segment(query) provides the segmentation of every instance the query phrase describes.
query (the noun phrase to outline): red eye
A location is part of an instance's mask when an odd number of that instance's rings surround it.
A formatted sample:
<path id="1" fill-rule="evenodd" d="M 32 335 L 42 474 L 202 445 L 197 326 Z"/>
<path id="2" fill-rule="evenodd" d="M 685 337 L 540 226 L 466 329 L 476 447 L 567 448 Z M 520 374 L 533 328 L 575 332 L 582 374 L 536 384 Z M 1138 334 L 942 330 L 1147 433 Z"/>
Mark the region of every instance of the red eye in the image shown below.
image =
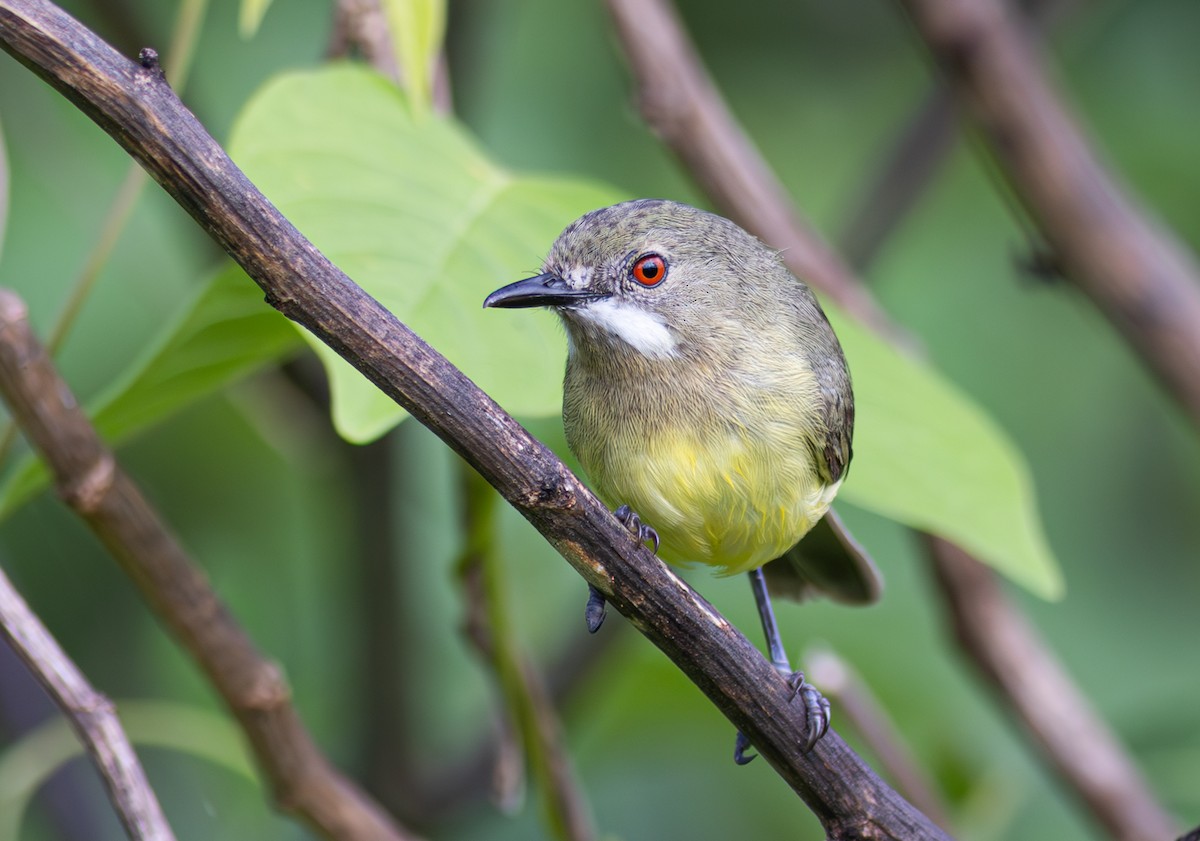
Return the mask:
<path id="1" fill-rule="evenodd" d="M 643 285 L 649 287 L 659 284 L 665 277 L 667 270 L 667 266 L 664 258 L 657 254 L 648 254 L 638 258 L 631 270 L 631 274 L 634 280 Z"/>

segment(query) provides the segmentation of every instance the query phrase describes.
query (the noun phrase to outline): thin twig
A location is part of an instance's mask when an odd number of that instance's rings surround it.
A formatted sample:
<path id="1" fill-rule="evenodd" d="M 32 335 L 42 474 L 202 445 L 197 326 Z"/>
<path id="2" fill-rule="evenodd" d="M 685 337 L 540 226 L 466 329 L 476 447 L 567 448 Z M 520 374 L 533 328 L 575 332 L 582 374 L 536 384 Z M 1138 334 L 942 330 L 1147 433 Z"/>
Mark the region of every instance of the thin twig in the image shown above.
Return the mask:
<path id="1" fill-rule="evenodd" d="M 452 766 L 438 770 L 437 775 L 422 781 L 415 781 L 411 793 L 417 809 L 413 814 L 424 823 L 437 822 L 479 801 L 484 792 L 509 791 L 509 783 L 495 780 L 497 775 L 507 777 L 515 763 L 512 754 L 521 752 L 513 744 L 517 738 L 510 733 L 501 732 L 485 738 L 467 755 Z M 557 709 L 579 692 L 610 650 L 622 640 L 628 632 L 627 622 L 606 626 L 603 634 L 593 635 L 581 622 L 545 670 L 549 700 Z"/>
<path id="2" fill-rule="evenodd" d="M 1067 278 L 1088 294 L 1141 357 L 1195 424 L 1200 427 L 1200 274 L 1193 255 L 1129 196 L 1100 162 L 1048 80 L 1042 62 L 1008 7 L 999 0 L 900 0 L 964 108 L 973 117 L 1010 184 L 1038 225 Z"/>
<path id="3" fill-rule="evenodd" d="M 807 222 L 794 212 L 788 196 L 739 125 L 735 121 L 704 68 L 670 5 L 642 0 L 606 0 L 638 83 L 639 107 L 649 125 L 684 164 L 719 210 L 780 251 L 788 267 L 801 279 L 821 278 L 821 291 L 842 308 L 879 332 L 895 335 L 897 330 L 839 257 Z"/>
<path id="4" fill-rule="evenodd" d="M 1037 709 L 1037 716 L 1022 715 L 1018 718 L 1062 778 L 1069 779 L 1089 810 L 1113 837 L 1130 841 L 1157 841 L 1174 836 L 1179 828 L 1148 793 L 1147 784 L 1103 720 L 1094 713 L 1054 656 L 1036 641 L 1034 629 L 1021 616 L 1014 614 L 994 575 L 949 542 L 928 537 L 937 581 L 944 593 L 959 644 L 985 676 L 1003 696 L 1014 697 L 1017 709 Z"/>
<path id="5" fill-rule="evenodd" d="M 384 812 L 328 763 L 304 727 L 290 699 L 290 689 L 278 666 L 262 657 L 158 515 L 108 451 L 29 328 L 26 307 L 12 291 L 0 290 L 0 391 L 17 423 L 52 471 L 59 494 L 87 524 L 141 590 L 143 596 L 204 670 L 241 724 L 280 807 L 303 818 L 316 831 L 329 838 L 402 841 L 411 837 L 397 829 Z"/>
<path id="6" fill-rule="evenodd" d="M 958 128 L 952 95 L 942 80 L 935 80 L 906 123 L 898 133 L 874 170 L 859 189 L 838 240 L 840 252 L 860 276 L 872 264 L 879 250 L 931 183 L 956 143 Z M 1037 36 L 1056 26 L 1079 4 L 1079 0 L 1029 0 L 1021 5 L 1032 37 Z"/>
<path id="7" fill-rule="evenodd" d="M 643 108 L 643 113 L 694 171 L 697 182 L 707 187 L 724 177 L 711 168 L 755 172 L 770 178 L 768 167 L 747 143 L 728 143 L 724 138 L 741 135 L 738 128 L 714 125 L 732 119 L 729 110 L 721 103 L 702 68 L 688 66 L 699 61 L 673 11 L 661 0 L 606 0 L 646 102 L 648 91 L 657 92 L 655 100 L 670 101 L 670 107 Z M 993 622 L 1029 630 L 1020 636 L 1030 659 L 1038 659 L 1056 674 L 1055 682 L 1070 685 L 1070 679 L 1048 652 L 1045 643 L 1034 633 L 1016 606 L 1001 593 L 995 575 L 961 550 L 951 553 L 930 553 L 930 564 L 971 566 L 991 578 L 996 591 Z M 810 226 L 796 226 L 787 236 L 793 247 L 787 253 L 812 268 L 805 280 L 826 293 L 853 283 L 864 297 L 870 294 L 824 243 L 809 236 Z M 733 218 L 773 243 L 763 231 L 785 229 L 798 213 L 785 201 L 782 187 L 755 189 L 752 194 L 758 197 L 752 214 Z M 1153 826 L 1169 826 L 1172 822 L 1139 777 L 1133 776 L 1123 798 L 1113 803 L 1130 807 L 1123 824 L 1135 828 L 1143 815 L 1158 814 Z M 997 684 L 999 700 L 1008 705 L 1033 733 L 1054 726 L 1047 709 L 1023 694 L 1008 692 L 1008 684 Z M 1078 768 L 1066 757 L 1046 755 L 1047 761 L 1088 804 L 1089 780 L 1074 773 Z M 1133 766 L 1118 743 L 1101 731 L 1093 741 L 1097 750 L 1111 751 L 1105 763 L 1111 766 Z M 955 601 L 968 595 L 965 591 L 946 589 L 950 612 L 968 622 L 976 614 L 969 602 Z M 1098 721 L 1082 692 L 1074 691 L 1067 696 L 1077 704 L 1073 717 L 1079 721 Z M 705 131 L 683 132 L 671 129 L 674 112 L 690 114 L 690 124 L 709 127 Z M 984 650 L 994 642 L 992 636 L 977 634 L 979 650 L 967 653 L 984 658 Z M 1038 741 L 1043 752 L 1065 748 L 1061 742 Z M 755 161 L 739 163 L 729 158 L 735 154 L 755 156 Z M 774 220 L 768 225 L 755 221 L 764 217 Z M 1139 839 L 1144 836 L 1133 834 L 1121 838 Z M 884 329 L 883 333 L 895 336 L 896 331 Z"/>
<path id="8" fill-rule="evenodd" d="M 849 663 L 828 648 L 813 648 L 804 658 L 808 676 L 837 707 L 839 717 L 848 722 L 879 760 L 884 771 L 910 801 L 948 832 L 952 830 L 945 805 L 930 778 L 917 762 L 900 731 L 878 700 Z"/>
<path id="9" fill-rule="evenodd" d="M 363 59 L 380 73 L 395 81 L 399 81 L 400 73 L 388 26 L 387 18 L 379 0 L 337 0 L 334 9 L 334 25 L 327 54 L 332 58 L 345 57 L 355 48 L 362 55 Z"/>
<path id="10" fill-rule="evenodd" d="M 94 689 L 17 592 L 5 574 L 0 569 L 0 631 L 61 709 L 95 764 L 119 818 L 130 838 L 136 841 L 174 841 L 174 836 L 132 747 L 120 724 L 111 701 Z M 11 306 L 11 300 L 0 298 L 0 308 Z M 0 321 L 8 320 L 3 314 Z"/>
<path id="11" fill-rule="evenodd" d="M 0 0 L 0 44 L 70 99 L 120 143 L 264 289 L 269 302 L 324 341 L 467 460 L 552 543 L 562 556 L 686 674 L 752 743 L 759 753 L 808 804 L 831 838 L 945 839 L 945 834 L 892 790 L 831 730 L 807 756 L 799 750 L 806 727 L 803 705 L 793 703 L 793 688 L 737 630 L 643 546 L 634 543 L 613 516 L 562 463 L 453 366 L 344 275 L 291 225 L 244 176 L 167 86 L 151 51 L 143 51 L 140 67 L 123 58 L 77 22 L 45 0 Z"/>
<path id="12" fill-rule="evenodd" d="M 935 85 L 927 93 L 857 194 L 838 240 L 840 251 L 856 272 L 862 273 L 872 264 L 881 248 L 927 188 L 955 145 L 957 124 L 950 95 L 941 85 Z"/>
<path id="13" fill-rule="evenodd" d="M 476 471 L 462 465 L 463 532 L 468 543 L 457 565 L 467 608 L 467 636 L 483 660 L 489 665 L 541 792 L 550 830 L 564 841 L 593 841 L 596 833 L 587 800 L 579 786 L 564 743 L 560 722 L 543 680 L 517 641 L 496 551 L 497 539 L 495 525 L 498 496 Z"/>

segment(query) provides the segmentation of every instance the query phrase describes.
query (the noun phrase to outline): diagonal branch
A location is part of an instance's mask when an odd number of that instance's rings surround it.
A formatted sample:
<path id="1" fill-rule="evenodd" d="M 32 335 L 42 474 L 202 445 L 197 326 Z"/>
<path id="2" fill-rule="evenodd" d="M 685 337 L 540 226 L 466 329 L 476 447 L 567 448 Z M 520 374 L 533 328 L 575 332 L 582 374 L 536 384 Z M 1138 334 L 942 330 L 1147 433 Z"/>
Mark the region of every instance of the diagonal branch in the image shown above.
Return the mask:
<path id="1" fill-rule="evenodd" d="M 642 93 L 643 102 L 671 103 L 642 111 L 704 187 L 714 191 L 713 200 L 724 206 L 730 200 L 718 191 L 725 189 L 723 172 L 752 172 L 763 178 L 775 178 L 748 142 L 731 142 L 729 138 L 742 136 L 739 128 L 731 126 L 688 132 L 672 130 L 672 113 L 691 114 L 694 126 L 713 126 L 731 119 L 667 0 L 606 0 Z M 1106 767 L 1127 769 L 1124 790 L 1097 816 L 1112 828 L 1106 816 L 1120 813 L 1121 840 L 1140 841 L 1166 836 L 1170 831 L 1154 831 L 1173 824 L 1119 745 L 1078 690 L 1058 697 L 1040 687 L 1071 685 L 1069 676 L 1012 602 L 1003 595 L 992 572 L 962 550 L 944 541 L 929 539 L 929 561 L 934 570 L 953 570 L 990 579 L 992 587 L 990 632 L 980 625 L 972 636 L 977 645 L 963 649 L 986 674 L 989 661 L 1002 661 L 999 630 L 1018 636 L 1027 653 L 1023 663 L 1037 663 L 1044 670 L 1028 684 L 1036 691 L 1016 693 L 1008 682 L 995 683 L 1001 698 L 1033 734 L 1051 731 L 1058 721 L 1051 711 L 1073 701 L 1071 714 L 1077 721 L 1097 724 L 1087 737 L 1097 754 L 1106 753 Z M 756 202 L 752 208 L 730 207 L 735 219 L 764 240 L 780 245 L 769 237 L 780 235 L 793 246 L 786 254 L 790 268 L 811 267 L 805 279 L 827 295 L 851 282 L 866 297 L 868 292 L 828 246 L 813 235 L 811 226 L 793 224 L 799 214 L 784 200 L 785 191 L 777 184 L 773 189 L 755 188 Z M 1092 777 L 1070 759 L 1052 753 L 1070 748 L 1058 739 L 1036 741 L 1047 761 L 1090 808 L 1106 793 L 1095 789 Z M 977 621 L 973 590 L 945 587 L 943 591 L 951 614 L 964 624 Z M 895 336 L 898 331 L 885 329 L 883 333 Z M 738 160 L 753 155 L 754 161 Z"/>
<path id="2" fill-rule="evenodd" d="M 134 841 L 175 841 L 175 837 L 166 820 L 134 751 L 118 720 L 111 701 L 95 690 L 20 596 L 4 573 L 0 570 L 0 633 L 35 675 L 61 709 L 92 758 L 127 834 Z M 0 310 L 12 306 L 15 301 L 8 297 L 0 300 Z M 7 322 L 6 314 L 0 313 L 0 322 Z"/>
<path id="3" fill-rule="evenodd" d="M 938 585 L 944 591 L 959 644 L 970 655 L 987 680 L 1003 694 L 1017 698 L 1017 707 L 1036 706 L 1042 711 L 1038 717 L 1024 717 L 1021 722 L 1060 776 L 1077 782 L 1077 792 L 1092 813 L 1114 838 L 1147 841 L 1168 838 L 1176 834 L 1177 826 L 1154 800 L 1144 795 L 1145 781 L 1104 721 L 1092 709 L 1052 655 L 1036 643 L 1034 629 L 1022 616 L 1014 616 L 994 575 L 946 540 L 930 537 L 926 538 L 935 561 L 934 570 Z"/>
<path id="4" fill-rule="evenodd" d="M 314 743 L 291 702 L 290 690 L 278 666 L 264 659 L 215 594 L 207 580 L 102 442 L 28 326 L 26 307 L 14 293 L 0 289 L 0 390 L 16 421 L 49 466 L 61 497 L 76 511 L 139 587 L 144 597 L 201 666 L 241 724 L 280 807 L 305 819 L 313 828 L 328 838 L 400 841 L 412 837 L 398 830 L 378 807 L 329 764 Z"/>
<path id="5" fill-rule="evenodd" d="M 974 119 L 1011 186 L 1039 225 L 1066 276 L 1092 298 L 1195 423 L 1200 426 L 1200 274 L 1194 257 L 1128 195 L 1101 163 L 1046 78 L 1042 62 L 1007 6 L 998 0 L 900 0 L 940 66 L 959 102 Z"/>
<path id="6" fill-rule="evenodd" d="M 805 721 L 802 705 L 792 703 L 792 688 L 741 634 L 644 547 L 635 544 L 610 513 L 546 447 L 534 439 L 451 364 L 423 342 L 329 262 L 251 184 L 166 85 L 152 51 L 143 51 L 141 66 L 129 62 L 56 7 L 42 0 L 0 0 L 0 44 L 71 100 L 119 142 L 266 291 L 268 301 L 319 337 L 466 459 L 555 546 L 565 559 L 698 685 L 812 809 L 831 838 L 945 839 L 946 835 L 888 787 L 831 731 L 807 757 L 799 752 Z"/>
<path id="7" fill-rule="evenodd" d="M 835 303 L 878 332 L 895 335 L 897 330 L 835 252 L 792 207 L 786 193 L 748 137 L 733 118 L 670 7 L 663 3 L 638 0 L 608 0 L 608 5 L 639 84 L 639 106 L 649 125 L 681 160 L 720 211 L 741 224 L 765 242 L 780 250 L 791 272 L 802 278 L 821 278 L 820 289 Z"/>

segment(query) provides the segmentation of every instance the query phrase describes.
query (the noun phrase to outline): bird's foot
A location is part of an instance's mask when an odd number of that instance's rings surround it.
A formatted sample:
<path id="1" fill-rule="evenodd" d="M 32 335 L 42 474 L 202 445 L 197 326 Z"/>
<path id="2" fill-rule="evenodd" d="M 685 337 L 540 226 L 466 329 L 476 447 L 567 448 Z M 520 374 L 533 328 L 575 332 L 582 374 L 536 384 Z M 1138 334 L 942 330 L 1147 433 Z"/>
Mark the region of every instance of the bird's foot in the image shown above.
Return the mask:
<path id="1" fill-rule="evenodd" d="M 618 520 L 635 539 L 640 543 L 650 542 L 656 554 L 660 545 L 658 533 L 651 527 L 642 522 L 638 514 L 627 505 L 621 505 L 613 513 Z"/>
<path id="2" fill-rule="evenodd" d="M 815 686 L 805 680 L 803 672 L 798 671 L 791 674 L 789 682 L 793 689 L 792 700 L 799 696 L 804 702 L 807 733 L 807 737 L 802 752 L 808 754 L 820 739 L 828 732 L 831 716 L 831 705 Z"/>
<path id="3" fill-rule="evenodd" d="M 803 672 L 795 672 L 787 677 L 792 689 L 791 699 L 802 697 L 805 707 L 805 713 L 807 738 L 803 748 L 803 753 L 808 754 L 820 739 L 827 733 L 830 722 L 830 702 L 811 684 L 806 681 Z M 751 747 L 749 739 L 739 731 L 736 736 L 733 759 L 737 765 L 746 765 L 756 758 L 757 754 L 746 754 Z"/>
<path id="4" fill-rule="evenodd" d="M 606 615 L 606 601 L 602 593 L 589 583 L 588 587 L 589 595 L 585 611 L 585 620 L 589 632 L 595 634 L 604 622 Z"/>
<path id="5" fill-rule="evenodd" d="M 622 505 L 612 513 L 631 535 L 640 543 L 650 542 L 656 554 L 659 547 L 659 538 L 657 532 L 651 527 L 643 523 L 638 515 L 627 505 Z M 596 633 L 603 623 L 606 616 L 606 601 L 602 593 L 589 584 L 589 595 L 585 611 L 585 619 L 589 633 Z"/>

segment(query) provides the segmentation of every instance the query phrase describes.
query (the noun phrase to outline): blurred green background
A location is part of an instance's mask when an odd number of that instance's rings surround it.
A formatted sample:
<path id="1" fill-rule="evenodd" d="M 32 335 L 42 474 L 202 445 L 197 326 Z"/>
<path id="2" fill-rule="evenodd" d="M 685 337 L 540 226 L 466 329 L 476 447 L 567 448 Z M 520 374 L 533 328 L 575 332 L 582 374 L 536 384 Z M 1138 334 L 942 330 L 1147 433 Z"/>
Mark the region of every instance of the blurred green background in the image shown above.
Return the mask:
<path id="1" fill-rule="evenodd" d="M 267 371 L 185 411 L 121 449 L 122 460 L 171 522 L 261 648 L 284 665 L 298 706 L 326 752 L 433 839 L 545 838 L 535 791 L 504 815 L 463 765 L 498 717 L 492 685 L 461 637 L 463 607 L 452 569 L 460 546 L 458 460 L 425 430 L 408 421 L 384 444 L 350 448 L 295 384 L 310 367 L 302 358 L 299 376 Z M 1200 823 L 1200 516 L 1200 455 L 1195 432 L 1091 307 L 1067 285 L 1031 280 L 1016 264 L 1030 245 L 969 138 L 956 148 L 865 275 L 889 312 L 922 341 L 932 361 L 1008 430 L 1031 462 L 1047 533 L 1067 576 L 1067 598 L 1052 605 L 1012 590 L 1182 824 Z M 568 645 L 588 666 L 567 692 L 562 709 L 569 748 L 602 836 L 625 839 L 822 837 L 815 819 L 765 764 L 732 765 L 732 728 L 658 652 L 614 615 L 597 638 L 579 645 L 584 586 L 523 521 L 505 509 L 501 547 L 520 638 L 554 672 Z M 734 110 L 817 227 L 836 241 L 880 159 L 933 84 L 925 56 L 895 4 L 881 0 L 737 4 L 695 0 L 683 5 L 686 22 Z M 266 807 L 262 789 L 242 772 L 217 700 L 88 533 L 45 492 L 0 525 L 0 564 L 95 685 L 121 705 L 179 839 L 302 839 L 310 835 Z M 889 586 L 882 604 L 862 611 L 821 604 L 779 610 L 793 658 L 820 641 L 860 671 L 948 802 L 957 833 L 971 839 L 1085 839 L 1099 834 L 1036 760 L 949 642 L 926 567 L 906 530 L 847 506 L 842 513 L 881 563 Z M 640 122 L 607 17 L 599 3 L 452 1 L 447 44 L 457 113 L 495 160 L 509 167 L 599 178 L 630 194 L 704 200 Z M 1049 38 L 1059 78 L 1107 160 L 1184 241 L 1200 244 L 1200 169 L 1197 165 L 1200 5 L 1191 0 L 1076 2 Z M 0 113 L 11 173 L 10 218 L 0 262 L 0 284 L 19 290 L 44 335 L 95 240 L 129 159 L 110 139 L 21 65 L 0 57 Z M 84 400 L 108 387 L 222 259 L 173 201 L 149 187 L 59 357 L 63 374 Z M 183 99 L 222 142 L 248 96 L 275 72 L 320 64 L 330 35 L 330 5 L 312 0 L 275 3 L 253 41 L 237 36 L 237 3 L 213 0 Z M 75 758 L 46 782 L 22 825 L 20 839 L 106 839 L 123 837 L 89 765 Z M 40 775 L 28 734 L 55 714 L 19 662 L 0 649 L 0 798 Z M 144 0 L 64 4 L 124 54 L 167 43 L 176 5 Z M 694 571 L 688 580 L 741 628 L 756 628 L 748 586 Z M 377 540 L 392 541 L 390 564 L 367 561 Z M 437 802 L 428 786 L 449 779 L 459 795 Z M 218 761 L 180 744 L 186 734 L 208 746 Z M 554 419 L 531 423 L 539 434 L 558 436 Z"/>

